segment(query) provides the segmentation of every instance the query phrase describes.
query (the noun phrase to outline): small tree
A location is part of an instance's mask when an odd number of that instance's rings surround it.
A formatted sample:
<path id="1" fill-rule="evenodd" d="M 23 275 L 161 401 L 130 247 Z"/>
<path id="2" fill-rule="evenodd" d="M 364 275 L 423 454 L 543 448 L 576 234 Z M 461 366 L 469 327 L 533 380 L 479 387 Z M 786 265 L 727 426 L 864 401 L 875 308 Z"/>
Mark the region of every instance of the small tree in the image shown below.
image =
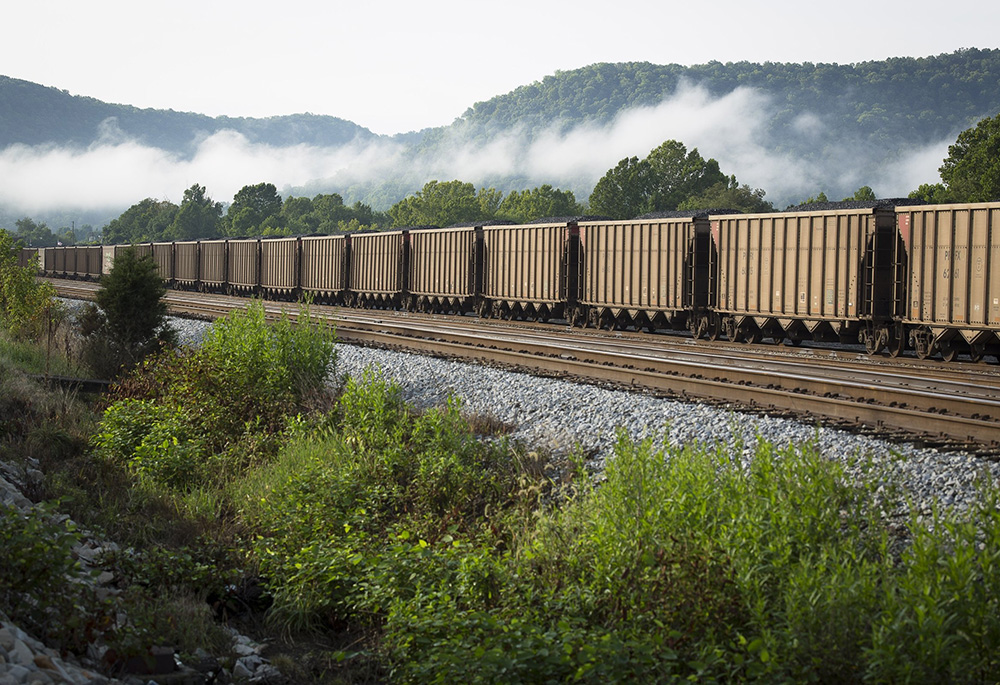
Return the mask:
<path id="1" fill-rule="evenodd" d="M 175 342 L 175 333 L 165 322 L 167 310 L 163 297 L 166 291 L 155 263 L 149 255 L 139 259 L 131 249 L 116 255 L 113 268 L 101 281 L 101 287 L 96 296 L 98 308 L 90 307 L 81 318 L 82 333 L 87 340 L 85 359 L 95 373 L 100 375 L 113 376 L 138 364 L 144 357 L 158 349 L 161 345 Z"/>
<path id="2" fill-rule="evenodd" d="M 55 305 L 55 290 L 50 284 L 37 282 L 33 268 L 18 266 L 18 255 L 20 245 L 9 232 L 0 229 L 0 328 L 17 337 L 32 337 L 40 335 L 44 331 L 45 311 Z"/>

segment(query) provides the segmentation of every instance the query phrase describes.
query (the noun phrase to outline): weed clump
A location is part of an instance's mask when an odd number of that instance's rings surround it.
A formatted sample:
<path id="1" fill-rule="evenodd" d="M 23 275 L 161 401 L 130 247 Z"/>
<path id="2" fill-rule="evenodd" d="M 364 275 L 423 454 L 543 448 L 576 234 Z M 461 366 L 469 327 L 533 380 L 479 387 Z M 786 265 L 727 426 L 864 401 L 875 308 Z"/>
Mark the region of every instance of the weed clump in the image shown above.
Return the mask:
<path id="1" fill-rule="evenodd" d="M 143 367 L 119 385 L 115 401 L 107 409 L 93 442 L 98 456 L 127 468 L 147 484 L 186 492 L 213 483 L 217 488 L 255 463 L 261 463 L 274 454 L 291 422 L 313 393 L 321 393 L 328 368 L 334 357 L 332 333 L 320 325 L 310 325 L 307 308 L 299 314 L 303 324 L 297 327 L 286 316 L 268 325 L 261 302 L 257 302 L 213 324 L 199 348 L 177 352 L 169 351 L 151 358 Z"/>

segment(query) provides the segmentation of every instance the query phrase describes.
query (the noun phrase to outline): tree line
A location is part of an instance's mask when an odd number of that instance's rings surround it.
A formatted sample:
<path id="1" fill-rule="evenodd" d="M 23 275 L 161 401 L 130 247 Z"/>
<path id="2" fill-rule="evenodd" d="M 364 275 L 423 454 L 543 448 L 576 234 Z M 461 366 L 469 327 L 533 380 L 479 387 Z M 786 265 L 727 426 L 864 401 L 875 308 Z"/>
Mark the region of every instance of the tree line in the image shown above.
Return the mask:
<path id="1" fill-rule="evenodd" d="M 17 221 L 15 234 L 25 245 L 38 246 L 84 242 L 128 243 L 224 237 L 326 234 L 416 226 L 447 226 L 464 223 L 496 221 L 523 223 L 542 218 L 592 215 L 625 220 L 649 213 L 678 210 L 725 209 L 753 213 L 775 211 L 763 189 L 753 188 L 724 173 L 714 158 L 705 159 L 696 148 L 689 151 L 680 141 L 667 140 L 641 159 L 635 156 L 620 160 L 596 184 L 586 203 L 579 203 L 572 192 L 547 185 L 507 193 L 458 180 L 429 182 L 382 213 L 359 201 L 349 206 L 337 193 L 282 198 L 272 183 L 261 183 L 240 188 L 225 212 L 223 204 L 210 198 L 205 187 L 196 183 L 185 191 L 180 205 L 147 197 L 107 224 L 102 234 L 89 226 L 82 227 L 80 236 L 70 229 L 55 232 L 27 217 Z M 941 182 L 922 185 L 908 196 L 933 203 L 1000 201 L 1000 113 L 961 133 L 939 169 Z M 863 186 L 845 200 L 876 200 L 876 195 L 869 186 Z M 829 201 L 821 191 L 802 204 Z"/>

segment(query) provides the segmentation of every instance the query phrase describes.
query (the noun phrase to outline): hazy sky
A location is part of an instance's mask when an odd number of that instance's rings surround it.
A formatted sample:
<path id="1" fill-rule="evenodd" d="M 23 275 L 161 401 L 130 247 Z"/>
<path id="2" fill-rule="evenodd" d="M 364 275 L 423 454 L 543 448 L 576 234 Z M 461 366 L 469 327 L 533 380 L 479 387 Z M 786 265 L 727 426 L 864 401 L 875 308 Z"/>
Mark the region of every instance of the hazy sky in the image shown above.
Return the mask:
<path id="1" fill-rule="evenodd" d="M 111 102 L 208 114 L 257 117 L 305 112 L 339 116 L 386 135 L 450 123 L 472 104 L 532 82 L 558 70 L 570 70 L 597 62 L 643 61 L 692 65 L 710 61 L 859 62 L 897 56 L 930 56 L 966 47 L 991 48 L 1000 45 L 1000 4 L 983 0 L 907 1 L 849 0 L 824 4 L 797 0 L 684 2 L 633 0 L 507 0 L 503 2 L 364 0 L 350 2 L 230 0 L 35 0 L 5 4 L 0 49 L 0 73 Z"/>

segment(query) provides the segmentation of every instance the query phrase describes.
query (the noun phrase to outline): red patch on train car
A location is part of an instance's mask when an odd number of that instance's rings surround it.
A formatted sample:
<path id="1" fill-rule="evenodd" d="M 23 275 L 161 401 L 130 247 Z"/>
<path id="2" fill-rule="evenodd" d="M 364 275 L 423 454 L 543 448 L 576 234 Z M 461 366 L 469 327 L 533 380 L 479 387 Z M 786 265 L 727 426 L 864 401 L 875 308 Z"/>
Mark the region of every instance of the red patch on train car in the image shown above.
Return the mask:
<path id="1" fill-rule="evenodd" d="M 903 241 L 907 252 L 909 251 L 910 243 L 911 222 L 911 218 L 910 214 L 905 213 L 903 214 L 899 214 L 897 223 L 899 234 Z"/>

